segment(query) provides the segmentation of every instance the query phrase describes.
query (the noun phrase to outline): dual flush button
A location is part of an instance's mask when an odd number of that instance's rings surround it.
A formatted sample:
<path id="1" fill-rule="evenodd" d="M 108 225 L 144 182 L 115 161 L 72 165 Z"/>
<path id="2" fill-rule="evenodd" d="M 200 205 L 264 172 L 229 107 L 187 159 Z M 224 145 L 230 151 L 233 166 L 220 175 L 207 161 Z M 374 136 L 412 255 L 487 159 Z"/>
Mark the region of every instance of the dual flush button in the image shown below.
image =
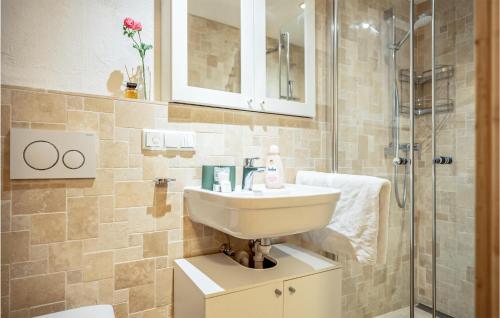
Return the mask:
<path id="1" fill-rule="evenodd" d="M 15 128 L 11 129 L 10 144 L 11 148 L 10 157 L 10 165 L 11 163 L 10 176 L 11 179 L 84 179 L 95 178 L 96 174 L 97 160 L 97 137 L 94 133 L 77 132 L 55 131 Z M 105 144 L 101 144 L 100 147 L 105 147 Z"/>
<path id="2" fill-rule="evenodd" d="M 81 151 L 73 149 L 68 150 L 61 154 L 58 148 L 52 142 L 44 140 L 37 140 L 30 143 L 24 148 L 23 155 L 23 159 L 26 165 L 35 170 L 48 170 L 54 167 L 60 160 L 65 167 L 69 169 L 80 169 L 85 163 L 85 156 Z"/>

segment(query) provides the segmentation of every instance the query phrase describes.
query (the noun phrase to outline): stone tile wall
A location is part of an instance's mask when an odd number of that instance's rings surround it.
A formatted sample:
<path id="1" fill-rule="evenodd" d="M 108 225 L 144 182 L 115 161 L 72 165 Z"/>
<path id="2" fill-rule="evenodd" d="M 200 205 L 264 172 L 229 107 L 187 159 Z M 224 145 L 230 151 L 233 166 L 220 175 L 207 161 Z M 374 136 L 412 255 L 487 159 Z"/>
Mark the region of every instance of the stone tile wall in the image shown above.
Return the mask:
<path id="1" fill-rule="evenodd" d="M 117 318 L 138 318 L 171 317 L 172 303 L 172 264 L 175 259 L 215 252 L 226 237 L 210 228 L 190 222 L 183 207 L 183 187 L 201 184 L 201 164 L 231 164 L 237 166 L 237 182 L 241 183 L 243 158 L 258 156 L 264 158 L 271 144 L 279 144 L 288 182 L 294 182 L 297 169 L 329 171 L 331 166 L 330 133 L 327 106 L 331 101 L 330 69 L 329 1 L 317 1 L 317 80 L 317 106 L 315 119 L 300 118 L 177 104 L 152 103 L 2 85 L 1 116 L 2 170 L 1 215 L 1 290 L 2 318 L 24 318 L 91 304 L 113 304 Z M 97 177 L 93 180 L 36 180 L 10 181 L 9 142 L 10 130 L 14 128 L 91 132 L 97 134 Z M 196 152 L 191 153 L 142 151 L 141 134 L 143 128 L 195 131 L 197 140 Z M 178 180 L 166 187 L 154 185 L 153 178 L 170 177 Z"/>
<path id="2" fill-rule="evenodd" d="M 170 105 L 119 100 L 5 86 L 2 90 L 2 156 L 3 166 L 2 195 L 2 317 L 28 317 L 64 309 L 100 303 L 113 303 L 118 317 L 167 317 L 171 309 L 172 297 L 172 261 L 177 258 L 215 252 L 225 237 L 211 229 L 191 222 L 183 209 L 183 186 L 200 184 L 202 164 L 233 164 L 238 166 L 238 182 L 241 182 L 241 167 L 244 156 L 265 156 L 270 144 L 279 144 L 284 161 L 288 182 L 293 182 L 297 169 L 329 170 L 329 160 L 326 149 L 328 132 L 324 115 L 315 120 L 174 104 Z M 9 132 L 12 127 L 55 130 L 92 132 L 98 134 L 98 175 L 95 180 L 61 180 L 9 181 Z M 143 151 L 141 147 L 141 128 L 157 128 L 192 131 L 196 132 L 197 148 L 193 154 Z M 177 180 L 167 188 L 154 186 L 153 179 L 158 177 L 171 177 Z"/>

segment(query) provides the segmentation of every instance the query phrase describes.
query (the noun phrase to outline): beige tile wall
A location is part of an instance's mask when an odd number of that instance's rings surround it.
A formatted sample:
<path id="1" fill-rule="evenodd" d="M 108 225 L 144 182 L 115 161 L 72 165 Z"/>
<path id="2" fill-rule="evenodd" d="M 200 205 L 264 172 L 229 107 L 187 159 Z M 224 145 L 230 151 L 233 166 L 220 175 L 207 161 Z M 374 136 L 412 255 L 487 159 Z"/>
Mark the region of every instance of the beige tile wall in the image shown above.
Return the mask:
<path id="1" fill-rule="evenodd" d="M 174 259 L 216 251 L 224 237 L 205 227 L 191 222 L 183 210 L 182 193 L 184 186 L 200 184 L 201 164 L 234 164 L 238 166 L 238 183 L 244 156 L 264 156 L 272 143 L 280 146 L 286 169 L 287 180 L 292 183 L 297 169 L 328 170 L 327 141 L 327 126 L 324 115 L 315 120 L 184 105 L 145 103 L 4 86 L 2 92 L 2 144 L 3 148 L 2 219 L 2 317 L 26 317 L 90 304 L 113 303 L 118 317 L 165 317 L 170 314 L 172 299 L 172 263 Z M 92 132 L 98 135 L 98 167 L 96 180 L 9 181 L 9 132 L 11 127 Z M 176 152 L 153 152 L 141 150 L 141 128 L 164 128 L 196 132 L 198 145 L 195 153 L 186 155 Z M 154 186 L 153 179 L 157 177 L 171 177 L 178 180 L 167 188 Z M 325 114 L 324 106 L 318 106 L 320 114 Z"/>

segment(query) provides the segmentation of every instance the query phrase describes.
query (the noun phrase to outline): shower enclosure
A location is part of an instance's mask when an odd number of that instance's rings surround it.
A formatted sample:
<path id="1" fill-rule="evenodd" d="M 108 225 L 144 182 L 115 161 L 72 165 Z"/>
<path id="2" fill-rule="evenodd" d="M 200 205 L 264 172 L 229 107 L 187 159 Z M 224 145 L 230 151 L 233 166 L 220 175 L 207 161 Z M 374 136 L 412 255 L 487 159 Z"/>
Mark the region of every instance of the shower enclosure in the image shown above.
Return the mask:
<path id="1" fill-rule="evenodd" d="M 332 155 L 334 172 L 377 176 L 391 180 L 393 192 L 390 213 L 388 259 L 385 264 L 360 265 L 349 259 L 342 260 L 346 268 L 343 287 L 343 317 L 474 317 L 474 132 L 475 114 L 474 105 L 473 0 L 392 0 L 374 1 L 352 0 L 333 0 L 333 26 L 334 94 Z"/>

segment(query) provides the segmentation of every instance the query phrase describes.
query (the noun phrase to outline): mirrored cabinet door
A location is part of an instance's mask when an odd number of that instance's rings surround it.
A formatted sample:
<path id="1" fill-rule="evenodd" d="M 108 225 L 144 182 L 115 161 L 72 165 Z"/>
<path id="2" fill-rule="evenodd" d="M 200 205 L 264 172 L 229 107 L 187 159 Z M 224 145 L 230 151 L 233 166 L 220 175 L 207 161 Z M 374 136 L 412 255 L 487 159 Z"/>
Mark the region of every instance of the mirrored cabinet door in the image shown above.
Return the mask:
<path id="1" fill-rule="evenodd" d="M 171 13 L 172 25 L 171 36 L 172 40 L 171 49 L 172 86 L 171 101 L 245 109 L 251 109 L 254 102 L 253 81 L 253 5 L 251 0 L 176 0 L 171 2 Z"/>
<path id="2" fill-rule="evenodd" d="M 168 46 L 162 67 L 167 98 L 171 101 L 185 103 L 308 117 L 315 117 L 315 0 L 161 0 L 168 2 L 168 12 L 162 13 L 163 21 L 169 21 L 167 30 L 162 38 Z M 171 71 L 165 69 L 167 64 Z"/>
<path id="3" fill-rule="evenodd" d="M 256 0 L 255 20 L 259 25 L 256 29 L 256 91 L 257 99 L 263 110 L 267 111 L 313 117 L 315 113 L 315 21 L 314 0 Z"/>

